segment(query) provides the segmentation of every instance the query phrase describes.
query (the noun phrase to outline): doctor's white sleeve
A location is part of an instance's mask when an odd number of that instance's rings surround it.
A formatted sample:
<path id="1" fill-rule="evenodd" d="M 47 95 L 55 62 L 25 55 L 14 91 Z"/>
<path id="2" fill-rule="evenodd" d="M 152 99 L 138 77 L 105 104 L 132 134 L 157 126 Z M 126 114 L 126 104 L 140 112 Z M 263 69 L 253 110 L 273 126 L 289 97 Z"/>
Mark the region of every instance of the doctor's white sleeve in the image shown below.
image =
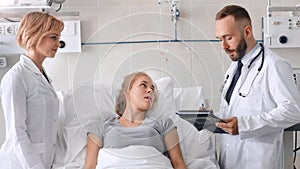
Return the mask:
<path id="1" fill-rule="evenodd" d="M 23 168 L 38 169 L 44 169 L 44 166 L 37 152 L 29 138 L 27 132 L 26 117 L 27 119 L 26 104 L 26 100 L 28 96 L 26 94 L 26 87 L 21 73 L 12 72 L 6 76 L 2 79 L 1 88 L 1 95 L 3 110 L 6 117 L 9 135 L 13 138 L 14 142 L 14 150 L 15 154 L 22 164 Z"/>
<path id="2" fill-rule="evenodd" d="M 294 81 L 292 69 L 289 63 L 280 59 L 271 64 L 267 66 L 270 66 L 267 72 L 268 79 L 267 82 L 269 84 L 262 84 L 267 85 L 269 96 L 263 99 L 269 99 L 274 103 L 275 107 L 268 111 L 246 117 L 239 117 L 238 122 L 239 132 L 241 139 L 244 139 L 259 136 L 265 135 L 274 132 L 280 132 L 285 129 L 295 124 L 300 122 L 300 111 L 299 104 L 300 102 L 299 93 Z"/>

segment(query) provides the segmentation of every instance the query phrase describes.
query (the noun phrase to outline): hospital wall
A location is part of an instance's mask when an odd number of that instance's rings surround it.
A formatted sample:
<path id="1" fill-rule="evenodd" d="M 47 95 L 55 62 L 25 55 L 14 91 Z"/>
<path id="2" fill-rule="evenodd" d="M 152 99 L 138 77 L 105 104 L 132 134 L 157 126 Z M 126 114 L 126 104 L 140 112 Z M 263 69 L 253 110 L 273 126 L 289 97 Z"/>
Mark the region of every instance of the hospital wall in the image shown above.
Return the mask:
<path id="1" fill-rule="evenodd" d="M 180 12 L 180 17 L 177 23 L 177 32 L 175 34 L 174 23 L 171 19 L 171 5 L 167 3 L 158 4 L 158 0 L 90 0 L 86 1 L 78 0 L 67 0 L 60 11 L 79 11 L 79 16 L 63 16 L 63 20 L 81 20 L 82 53 L 57 54 L 54 59 L 47 59 L 44 66 L 53 80 L 53 84 L 56 90 L 67 90 L 79 82 L 100 83 L 119 85 L 124 75 L 134 71 L 141 70 L 146 71 L 155 79 L 166 76 L 171 76 L 175 81 L 175 87 L 199 86 L 203 87 L 208 107 L 217 112 L 220 101 L 220 94 L 219 89 L 223 82 L 223 76 L 231 61 L 223 51 L 220 45 L 216 40 L 214 32 L 214 18 L 217 11 L 227 4 L 236 4 L 244 6 L 249 12 L 253 21 L 254 34 L 257 40 L 262 41 L 262 17 L 266 16 L 268 2 L 259 0 L 180 0 L 177 6 Z M 293 68 L 300 68 L 300 49 L 276 49 L 275 51 L 291 62 Z M 296 6 L 300 0 L 272 0 L 272 6 Z M 0 68 L 1 77 L 18 59 L 19 55 L 2 55 L 0 50 L 0 56 L 6 56 L 8 60 L 8 68 Z M 5 133 L 4 118 L 1 110 L 0 117 L 0 143 L 4 141 Z M 175 40 L 186 40 L 183 43 Z"/>

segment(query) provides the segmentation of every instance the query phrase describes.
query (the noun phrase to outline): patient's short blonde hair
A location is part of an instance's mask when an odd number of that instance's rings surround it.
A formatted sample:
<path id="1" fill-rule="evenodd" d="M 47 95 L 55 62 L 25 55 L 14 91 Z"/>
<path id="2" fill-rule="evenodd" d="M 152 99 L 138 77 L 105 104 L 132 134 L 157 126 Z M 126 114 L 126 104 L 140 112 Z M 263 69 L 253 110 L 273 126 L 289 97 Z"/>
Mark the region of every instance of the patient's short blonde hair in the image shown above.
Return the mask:
<path id="1" fill-rule="evenodd" d="M 18 45 L 25 49 L 34 48 L 34 50 L 39 43 L 40 43 L 42 38 L 50 32 L 57 32 L 61 33 L 64 28 L 64 22 L 52 16 L 47 13 L 41 12 L 30 12 L 23 17 L 18 28 L 17 37 L 17 41 Z"/>

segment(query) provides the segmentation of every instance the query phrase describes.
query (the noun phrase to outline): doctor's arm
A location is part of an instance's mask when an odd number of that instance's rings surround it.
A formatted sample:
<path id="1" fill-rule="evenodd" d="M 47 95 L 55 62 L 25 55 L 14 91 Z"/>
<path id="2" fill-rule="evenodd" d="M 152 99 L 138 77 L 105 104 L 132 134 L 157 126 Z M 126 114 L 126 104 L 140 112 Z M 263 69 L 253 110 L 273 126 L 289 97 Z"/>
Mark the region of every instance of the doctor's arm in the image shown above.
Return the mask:
<path id="1" fill-rule="evenodd" d="M 165 137 L 165 142 L 168 152 L 172 165 L 174 168 L 175 169 L 187 169 L 187 168 L 183 159 L 182 153 L 180 148 L 178 134 L 176 128 L 173 128 Z"/>
<path id="2" fill-rule="evenodd" d="M 84 169 L 95 169 L 97 165 L 98 155 L 98 153 L 100 149 L 102 146 L 102 141 L 99 140 L 96 136 L 92 134 L 88 134 L 87 141 L 87 145 L 85 161 Z"/>
<path id="3" fill-rule="evenodd" d="M 239 117 L 239 133 L 242 139 L 253 137 L 260 136 L 268 134 L 272 132 L 278 132 L 283 130 L 299 122 L 300 120 L 300 110 L 299 106 L 300 100 L 298 91 L 293 78 L 293 73 L 290 65 L 286 62 L 275 62 L 269 69 L 267 73 L 268 80 L 268 84 L 266 84 L 267 92 L 266 90 L 267 98 L 264 100 L 269 101 L 269 105 L 271 100 L 275 107 L 266 112 L 264 112 L 247 117 Z"/>
<path id="4" fill-rule="evenodd" d="M 44 166 L 41 161 L 40 157 L 38 154 L 37 146 L 36 148 L 28 137 L 26 120 L 27 118 L 27 107 L 26 103 L 27 101 L 26 90 L 25 84 L 21 77 L 17 75 L 9 75 L 2 79 L 1 90 L 1 97 L 3 110 L 6 115 L 7 125 L 12 128 L 8 129 L 9 130 L 11 137 L 15 137 L 14 140 L 17 140 L 16 147 L 21 151 L 17 155 L 19 158 L 21 163 L 25 168 L 36 169 L 44 169 Z"/>

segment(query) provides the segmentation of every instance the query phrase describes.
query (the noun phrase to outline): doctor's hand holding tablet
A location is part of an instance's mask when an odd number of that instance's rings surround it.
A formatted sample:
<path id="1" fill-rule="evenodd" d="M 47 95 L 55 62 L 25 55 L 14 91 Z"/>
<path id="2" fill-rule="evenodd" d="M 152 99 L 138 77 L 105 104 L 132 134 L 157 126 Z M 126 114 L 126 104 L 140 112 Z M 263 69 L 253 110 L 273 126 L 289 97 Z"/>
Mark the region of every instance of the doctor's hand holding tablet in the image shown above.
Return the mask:
<path id="1" fill-rule="evenodd" d="M 233 118 L 225 119 L 220 119 L 220 121 L 216 123 L 216 126 L 222 129 L 226 132 L 233 135 L 237 135 L 238 133 L 238 122 L 237 117 L 231 117 Z"/>

